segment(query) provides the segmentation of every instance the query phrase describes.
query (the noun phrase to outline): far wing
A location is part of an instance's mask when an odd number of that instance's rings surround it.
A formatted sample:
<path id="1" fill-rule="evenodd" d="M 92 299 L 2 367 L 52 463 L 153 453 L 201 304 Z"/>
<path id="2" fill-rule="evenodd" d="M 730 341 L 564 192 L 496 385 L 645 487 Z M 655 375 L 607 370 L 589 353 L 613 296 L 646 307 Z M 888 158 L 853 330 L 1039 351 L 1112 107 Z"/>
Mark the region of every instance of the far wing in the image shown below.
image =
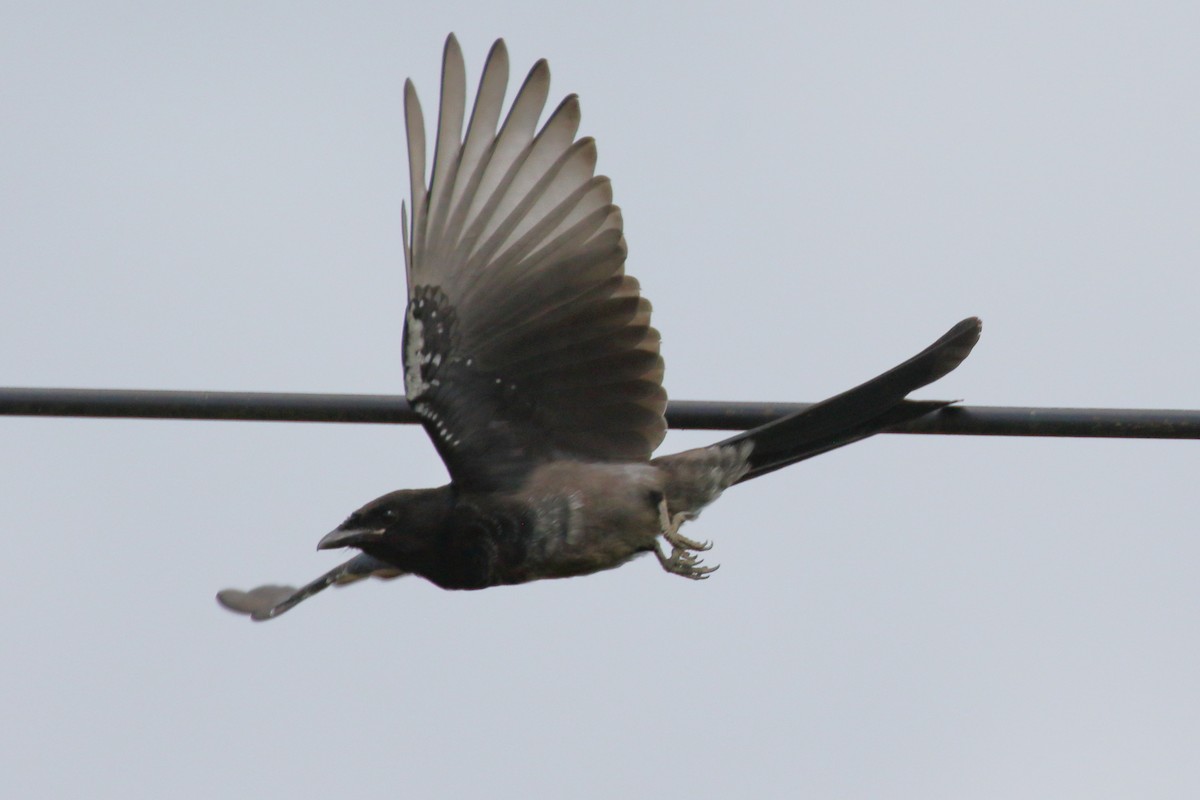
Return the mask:
<path id="1" fill-rule="evenodd" d="M 548 95 L 549 71 L 544 60 L 534 65 L 497 132 L 508 76 L 508 58 L 503 42 L 497 40 L 488 57 L 464 137 L 465 71 L 458 43 L 452 35 L 445 46 L 440 108 L 430 186 L 425 186 L 425 131 L 421 108 L 411 81 L 404 88 L 413 204 L 411 230 L 405 222 L 405 250 L 409 289 L 404 352 L 406 393 L 456 482 L 470 488 L 512 487 L 538 461 L 561 457 L 589 460 L 647 460 L 666 432 L 659 334 L 650 324 L 650 303 L 640 296 L 638 281 L 623 272 L 626 253 L 621 217 L 606 177 L 595 176 L 596 150 L 591 138 L 575 139 L 581 115 L 576 96 L 567 96 L 540 129 L 536 128 Z"/>

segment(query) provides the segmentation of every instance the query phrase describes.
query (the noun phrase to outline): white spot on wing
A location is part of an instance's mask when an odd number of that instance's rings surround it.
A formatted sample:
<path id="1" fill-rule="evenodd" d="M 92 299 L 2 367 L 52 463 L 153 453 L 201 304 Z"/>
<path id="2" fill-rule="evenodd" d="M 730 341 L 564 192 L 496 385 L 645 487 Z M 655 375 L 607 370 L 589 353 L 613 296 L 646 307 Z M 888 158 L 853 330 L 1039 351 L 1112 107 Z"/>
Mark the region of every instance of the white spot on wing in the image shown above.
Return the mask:
<path id="1" fill-rule="evenodd" d="M 421 367 L 428 362 L 428 356 L 423 354 L 425 342 L 424 333 L 424 324 L 416 316 L 410 307 L 406 315 L 405 389 L 407 399 L 411 401 L 420 396 L 431 387 L 423 380 Z M 423 306 L 423 300 L 418 300 L 417 307 Z"/>

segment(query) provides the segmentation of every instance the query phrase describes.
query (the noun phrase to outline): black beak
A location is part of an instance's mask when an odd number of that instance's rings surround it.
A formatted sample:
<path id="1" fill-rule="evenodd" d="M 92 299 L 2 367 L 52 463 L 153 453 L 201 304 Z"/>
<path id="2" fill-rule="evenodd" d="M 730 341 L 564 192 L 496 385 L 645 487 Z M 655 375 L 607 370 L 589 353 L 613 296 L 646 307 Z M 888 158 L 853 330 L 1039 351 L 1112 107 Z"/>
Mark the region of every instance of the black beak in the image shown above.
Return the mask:
<path id="1" fill-rule="evenodd" d="M 378 541 L 384 535 L 384 529 L 365 528 L 341 526 L 322 538 L 317 545 L 318 550 L 332 549 L 348 547 L 360 547 L 364 544 L 374 541 Z"/>

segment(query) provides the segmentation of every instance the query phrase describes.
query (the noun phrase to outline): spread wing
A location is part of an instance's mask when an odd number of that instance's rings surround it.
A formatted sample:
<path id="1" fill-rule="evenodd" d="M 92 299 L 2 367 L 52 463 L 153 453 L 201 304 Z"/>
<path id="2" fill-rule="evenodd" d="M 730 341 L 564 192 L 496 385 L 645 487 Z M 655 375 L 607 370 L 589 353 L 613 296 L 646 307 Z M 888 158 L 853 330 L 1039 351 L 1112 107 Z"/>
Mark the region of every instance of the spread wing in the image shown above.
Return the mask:
<path id="1" fill-rule="evenodd" d="M 581 114 L 574 94 L 563 100 L 540 129 L 536 128 L 548 95 L 549 73 L 545 60 L 534 65 L 500 125 L 509 62 L 503 41 L 497 41 L 489 53 L 464 136 L 466 101 L 465 68 L 458 42 L 450 35 L 445 46 L 440 105 L 429 188 L 425 184 L 426 141 L 422 111 L 411 81 L 405 84 L 405 106 L 413 207 L 411 225 L 405 220 L 405 250 L 409 292 L 403 345 L 406 394 L 456 482 L 467 488 L 498 489 L 515 486 L 536 463 L 557 458 L 609 461 L 647 460 L 666 432 L 659 333 L 649 325 L 651 309 L 636 280 L 623 272 L 626 251 L 621 218 L 607 178 L 595 175 L 596 151 L 592 138 L 575 139 Z"/>

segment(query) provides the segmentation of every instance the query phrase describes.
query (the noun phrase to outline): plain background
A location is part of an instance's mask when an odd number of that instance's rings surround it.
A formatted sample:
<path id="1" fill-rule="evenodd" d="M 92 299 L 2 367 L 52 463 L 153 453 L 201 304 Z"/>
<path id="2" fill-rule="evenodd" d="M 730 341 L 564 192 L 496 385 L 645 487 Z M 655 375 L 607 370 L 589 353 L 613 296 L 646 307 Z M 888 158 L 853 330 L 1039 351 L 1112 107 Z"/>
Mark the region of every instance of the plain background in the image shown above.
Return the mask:
<path id="1" fill-rule="evenodd" d="M 1196 298 L 1200 290 L 1200 14 L 1194 2 L 1037 3 L 204 3 L 2 3 L 0 22 L 0 385 L 399 393 L 403 278 L 398 210 L 408 187 L 400 105 L 403 78 L 413 77 L 432 118 L 443 37 L 459 34 L 473 84 L 493 38 L 507 37 L 516 82 L 539 56 L 551 60 L 554 101 L 576 91 L 626 219 L 630 269 L 655 304 L 673 398 L 816 401 L 895 364 L 971 313 L 986 320 L 983 341 L 962 369 L 920 396 L 998 405 L 1200 408 Z M 1200 794 L 1200 610 L 1195 447 L 1192 443 L 881 436 L 731 491 L 686 533 L 715 540 L 720 573 L 702 584 L 667 576 L 651 558 L 591 578 L 448 594 L 418 579 L 332 591 L 267 625 L 253 625 L 216 607 L 216 589 L 312 579 L 342 555 L 313 552 L 316 541 L 360 504 L 391 489 L 440 484 L 445 474 L 420 429 L 400 427 L 0 418 L 0 515 L 4 528 L 0 612 L 0 793 L 7 797 L 736 797 L 937 798 L 1186 797 Z M 664 452 L 713 440 L 719 433 L 673 434 Z"/>

